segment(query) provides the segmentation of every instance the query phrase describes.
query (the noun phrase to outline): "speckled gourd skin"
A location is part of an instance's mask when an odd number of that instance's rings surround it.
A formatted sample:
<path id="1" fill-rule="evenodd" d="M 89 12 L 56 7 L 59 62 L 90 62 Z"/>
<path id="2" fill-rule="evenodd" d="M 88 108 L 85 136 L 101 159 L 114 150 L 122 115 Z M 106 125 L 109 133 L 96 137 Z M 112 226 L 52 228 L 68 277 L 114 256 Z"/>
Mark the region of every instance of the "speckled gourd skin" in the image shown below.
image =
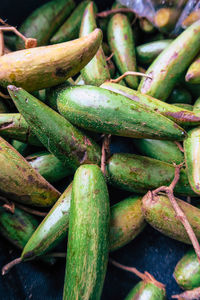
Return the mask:
<path id="1" fill-rule="evenodd" d="M 175 171 L 175 167 L 171 164 L 164 162 L 148 157 L 137 155 L 135 154 L 119 153 L 114 155 L 108 160 L 107 167 L 107 172 L 108 182 L 112 185 L 121 189 L 142 194 L 146 193 L 148 190 L 152 190 L 164 185 L 164 186 L 168 186 L 172 181 L 174 177 Z M 186 171 L 182 169 L 180 172 L 180 179 L 175 188 L 175 194 L 184 196 L 188 196 L 197 197 L 198 195 L 194 193 L 189 184 Z"/>
<path id="2" fill-rule="evenodd" d="M 96 53 L 102 41 L 102 33 L 100 29 L 96 29 L 87 36 L 71 41 L 54 45 L 39 47 L 17 51 L 4 55 L 0 57 L 0 85 L 6 87 L 10 84 L 18 86 L 30 91 L 40 90 L 46 88 L 60 84 L 76 74 L 91 60 Z"/>
<path id="3" fill-rule="evenodd" d="M 109 227 L 110 215 L 109 198 L 104 176 L 99 168 L 95 165 L 83 165 L 76 171 L 73 183 L 72 192 L 72 199 L 70 212 L 68 240 L 67 261 L 64 288 L 63 300 L 79 300 L 83 299 L 88 300 L 99 300 L 101 296 L 108 261 L 109 243 Z"/>
<path id="4" fill-rule="evenodd" d="M 182 74 L 187 68 L 198 53 L 200 49 L 200 21 L 197 21 L 177 37 L 157 58 L 150 66 L 145 74 L 152 76 L 152 79 L 147 78 L 143 78 L 140 83 L 138 89 L 141 93 L 146 94 L 164 101 L 167 99 Z"/>
<path id="5" fill-rule="evenodd" d="M 78 38 L 82 19 L 84 11 L 89 2 L 90 1 L 81 1 L 77 6 L 69 17 L 58 30 L 53 36 L 50 40 L 51 45 L 52 44 L 61 43 L 67 41 L 74 40 L 72 39 Z"/>
<path id="6" fill-rule="evenodd" d="M 200 116 L 199 112 L 197 112 L 193 111 L 193 112 L 186 110 L 187 109 L 177 107 L 171 104 L 169 104 L 159 100 L 147 95 L 144 95 L 139 92 L 121 85 L 113 83 L 107 82 L 101 85 L 101 87 L 105 89 L 107 89 L 125 96 L 134 101 L 142 105 L 147 108 L 151 109 L 158 112 L 168 118 L 180 125 L 183 126 L 187 125 L 191 125 L 191 126 L 200 124 Z"/>
<path id="7" fill-rule="evenodd" d="M 184 227 L 180 221 L 176 216 L 176 214 L 172 206 L 170 201 L 166 195 L 162 195 L 154 196 L 152 201 L 152 195 L 150 191 L 143 197 L 142 204 L 142 210 L 145 220 L 153 227 L 157 230 L 171 238 L 182 242 L 187 244 L 191 244 L 191 241 Z M 189 222 L 192 227 L 197 238 L 200 242 L 200 209 L 197 208 L 181 200 L 176 199 L 178 204 L 185 214 Z"/>
<path id="8" fill-rule="evenodd" d="M 114 54 L 114 60 L 118 68 L 122 74 L 128 71 L 137 71 L 136 60 L 135 45 L 133 35 L 133 33 L 130 22 L 127 16 L 123 14 L 117 13 L 110 19 L 108 26 L 108 42 L 111 49 Z M 124 79 L 129 87 L 136 89 L 138 86 L 138 78 L 135 76 L 129 76 Z"/>
<path id="9" fill-rule="evenodd" d="M 147 138 L 175 140 L 182 140 L 185 134 L 184 130 L 172 121 L 158 113 L 148 109 L 124 96 L 108 90 L 93 86 L 88 86 L 80 86 L 70 87 L 60 92 L 57 101 L 57 106 L 60 113 L 67 119 L 75 125 L 92 131 L 128 137 Z"/>
<path id="10" fill-rule="evenodd" d="M 124 300 L 162 300 L 166 299 L 166 294 L 164 289 L 162 288 L 157 287 L 155 284 L 149 282 L 141 281 L 129 292 L 129 293 L 125 298 Z"/>
<path id="11" fill-rule="evenodd" d="M 177 283 L 182 289 L 186 290 L 190 290 L 196 288 L 200 286 L 200 265 L 195 252 L 192 248 L 185 254 L 177 264 L 175 268 L 174 273 L 173 275 Z"/>
<path id="12" fill-rule="evenodd" d="M 42 144 L 37 137 L 32 131 L 27 123 L 21 114 L 17 113 L 2 113 L 4 114 L 0 114 L 0 136 L 7 138 L 10 138 L 18 140 L 22 142 L 28 143 L 28 144 L 36 146 L 42 146 Z"/>
<path id="13" fill-rule="evenodd" d="M 58 159 L 52 154 L 48 152 L 42 151 L 44 152 L 40 152 L 29 155 L 26 159 L 33 168 L 44 177 L 47 181 L 52 183 L 60 180 L 64 178 L 73 173 L 72 169 L 68 168 Z"/>
<path id="14" fill-rule="evenodd" d="M 29 164 L 10 144 L 0 137 L 0 163 L 1 167 L 0 178 L 0 189 L 1 193 L 11 200 L 17 201 L 23 203 L 27 205 L 46 207 L 53 205 L 60 195 L 60 193 L 51 185 L 38 173 L 32 168 Z"/>
<path id="15" fill-rule="evenodd" d="M 9 86 L 8 90 L 16 106 L 38 138 L 46 148 L 66 165 L 74 170 L 82 164 L 89 163 L 100 163 L 100 147 L 94 142 L 75 127 L 59 114 L 37 99 L 24 90 L 13 86 Z"/>
<path id="16" fill-rule="evenodd" d="M 19 27 L 19 31 L 27 37 L 30 38 L 37 38 L 37 46 L 42 46 L 47 44 L 52 35 L 69 15 L 74 8 L 75 4 L 74 0 L 53 0 L 41 6 L 32 12 L 26 19 L 23 24 Z M 16 47 L 18 50 L 24 48 L 24 41 L 17 37 Z"/>
<path id="17" fill-rule="evenodd" d="M 101 45 L 100 47 L 95 55 L 89 63 L 81 70 L 81 74 L 85 82 L 85 84 L 96 85 L 94 86 L 99 86 L 104 82 L 110 79 L 110 75 L 106 59 Z M 95 2 L 90 2 L 85 9 L 82 20 L 81 25 L 80 32 L 79 36 L 82 37 L 87 35 L 93 31 L 97 26 L 96 24 L 95 11 L 98 9 L 94 9 Z"/>

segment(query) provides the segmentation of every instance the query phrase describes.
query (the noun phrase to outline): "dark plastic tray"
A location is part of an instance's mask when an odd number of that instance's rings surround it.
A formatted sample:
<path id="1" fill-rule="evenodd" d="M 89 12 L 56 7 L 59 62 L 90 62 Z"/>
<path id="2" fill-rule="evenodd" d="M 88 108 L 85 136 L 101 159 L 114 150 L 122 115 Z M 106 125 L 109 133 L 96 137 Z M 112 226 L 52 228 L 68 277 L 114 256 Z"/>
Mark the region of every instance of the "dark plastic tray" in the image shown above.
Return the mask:
<path id="1" fill-rule="evenodd" d="M 113 252 L 110 256 L 119 262 L 129 266 L 133 266 L 137 268 L 141 271 L 147 271 L 154 275 L 156 279 L 167 285 L 168 300 L 173 295 L 181 292 L 172 275 L 176 264 L 190 246 L 188 246 L 168 238 L 148 226 L 143 233 L 132 242 L 118 251 Z M 51 267 L 46 266 L 40 263 L 24 263 L 13 268 L 11 272 L 5 276 L 0 278 L 0 298 L 6 300 L 21 300 L 26 299 L 41 300 L 61 300 L 62 296 L 64 279 L 65 265 L 65 259 L 60 259 L 55 266 Z M 102 296 L 102 300 L 122 300 L 139 280 L 136 276 L 127 272 L 118 269 L 109 264 Z M 34 0 L 22 1 L 24 0 L 1 0 L 0 9 L 0 17 L 7 20 L 11 25 L 19 25 L 31 11 L 46 1 Z M 20 255 L 19 251 L 13 249 L 12 245 L 2 238 L 0 238 L 0 267 L 12 260 Z M 111 152 L 133 152 L 131 141 L 129 139 L 112 137 Z M 129 193 L 109 188 L 111 203 L 114 203 L 128 196 Z M 110 6 L 108 5 L 114 1 L 96 1 L 100 11 Z M 61 191 L 65 189 L 67 185 L 63 180 L 60 186 Z"/>

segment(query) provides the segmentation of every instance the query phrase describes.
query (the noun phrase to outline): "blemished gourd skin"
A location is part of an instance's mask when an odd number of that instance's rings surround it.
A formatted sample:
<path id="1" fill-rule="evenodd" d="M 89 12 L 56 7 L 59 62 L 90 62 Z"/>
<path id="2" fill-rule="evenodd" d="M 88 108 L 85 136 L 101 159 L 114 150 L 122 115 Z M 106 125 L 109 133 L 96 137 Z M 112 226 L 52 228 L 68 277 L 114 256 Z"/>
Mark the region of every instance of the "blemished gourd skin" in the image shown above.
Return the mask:
<path id="1" fill-rule="evenodd" d="M 64 287 L 63 300 L 79 300 L 83 299 L 88 300 L 99 300 L 101 295 L 108 262 L 109 242 L 109 232 L 110 212 L 109 197 L 105 180 L 103 175 L 99 167 L 95 165 L 86 165 L 79 167 L 75 174 L 72 189 L 72 198 L 70 211 L 67 256 L 66 271 Z"/>
<path id="2" fill-rule="evenodd" d="M 108 26 L 108 42 L 111 49 L 114 54 L 114 59 L 115 63 L 121 74 L 125 73 L 127 71 L 137 71 L 136 60 L 135 45 L 133 35 L 133 33 L 130 22 L 127 16 L 123 14 L 117 13 L 110 19 Z M 135 76 L 129 76 L 124 79 L 128 86 L 135 89 L 138 87 L 138 78 Z"/>
<path id="3" fill-rule="evenodd" d="M 66 165 L 74 170 L 82 164 L 89 163 L 93 163 L 100 164 L 100 156 L 101 154 L 100 147 L 88 137 L 75 127 L 59 114 L 24 90 L 13 86 L 9 86 L 8 90 L 16 106 L 38 138 L 46 148 Z"/>
<path id="4" fill-rule="evenodd" d="M 69 225 L 69 218 L 71 198 L 72 185 L 71 183 L 55 204 L 27 242 L 21 256 L 22 260 L 31 260 L 51 250 L 60 243 L 60 241 L 66 238 Z M 116 204 L 111 207 L 110 216 L 109 246 L 109 250 L 112 251 L 119 249 L 134 239 L 145 227 L 146 223 L 142 214 L 141 205 L 142 196 L 131 196 Z"/>
<path id="5" fill-rule="evenodd" d="M 136 47 L 136 55 L 138 62 L 144 64 L 148 64 L 152 63 L 157 56 L 164 50 L 165 50 L 167 46 L 169 46 L 172 41 L 173 40 L 158 40 L 160 41 L 156 41 L 140 45 Z"/>
<path id="6" fill-rule="evenodd" d="M 71 174 L 73 174 L 73 170 L 69 168 L 68 168 L 58 159 L 52 154 L 48 152 L 43 151 L 43 152 L 36 153 L 29 155 L 26 159 L 34 169 L 44 177 L 47 181 L 51 183 L 56 182 L 66 177 Z"/>
<path id="7" fill-rule="evenodd" d="M 164 289 L 156 286 L 156 285 L 150 282 L 140 281 L 129 293 L 125 298 L 124 300 L 162 300 L 166 299 L 166 293 Z"/>
<path id="8" fill-rule="evenodd" d="M 182 74 L 187 68 L 198 53 L 200 49 L 200 21 L 198 21 L 189 27 L 174 40 L 154 61 L 147 70 L 146 74 L 152 77 L 152 79 L 148 78 L 143 78 L 140 83 L 138 89 L 141 93 L 146 94 L 161 100 L 165 101 L 168 97 Z"/>
<path id="9" fill-rule="evenodd" d="M 17 113 L 4 113 L 0 114 L 0 134 L 2 137 L 15 139 L 19 141 L 27 143 L 31 145 L 38 146 L 42 146 L 42 144 L 36 136 L 31 130 L 29 126 L 21 114 Z"/>
<path id="10" fill-rule="evenodd" d="M 59 111 L 65 118 L 78 127 L 97 132 L 111 134 L 128 137 L 161 139 L 174 140 L 182 140 L 185 134 L 184 130 L 172 121 L 158 113 L 148 109 L 124 96 L 108 90 L 97 87 L 84 85 L 86 86 L 74 86 L 61 91 L 57 99 L 57 106 Z"/>
<path id="11" fill-rule="evenodd" d="M 78 38 L 82 19 L 84 11 L 89 2 L 90 1 L 81 1 L 79 5 L 77 5 L 77 6 L 69 17 L 64 23 L 53 36 L 50 41 L 51 44 L 55 44 L 64 42 L 72 40 L 76 38 Z"/>
<path id="12" fill-rule="evenodd" d="M 169 199 L 166 195 L 159 195 L 152 197 L 151 190 L 143 197 L 142 204 L 142 211 L 145 219 L 152 227 L 171 238 L 182 242 L 187 244 L 191 244 L 191 241 L 184 227 L 180 221 L 176 216 L 176 214 L 173 208 Z M 200 240 L 200 209 L 191 205 L 184 201 L 176 199 L 178 204 L 183 211 L 187 218 L 198 240 Z"/>
<path id="13" fill-rule="evenodd" d="M 186 81 L 192 84 L 199 84 L 200 82 L 200 70 L 199 72 L 200 64 L 200 57 L 198 56 L 193 63 L 192 63 L 187 72 L 185 78 Z"/>
<path id="14" fill-rule="evenodd" d="M 28 38 L 33 38 L 37 39 L 37 45 L 42 46 L 47 44 L 52 35 L 69 15 L 74 8 L 75 4 L 74 0 L 53 0 L 46 3 L 38 8 L 29 16 L 27 18 L 24 22 L 19 28 L 19 31 L 23 34 Z M 16 43 L 16 47 L 18 50 L 24 48 L 24 41 L 18 37 Z"/>
<path id="15" fill-rule="evenodd" d="M 0 163 L 1 167 L 0 178 L 0 189 L 1 193 L 11 200 L 17 201 L 28 205 L 46 207 L 52 206 L 61 194 L 51 185 L 37 172 L 30 165 L 12 146 L 1 137 L 0 138 Z"/>
<path id="16" fill-rule="evenodd" d="M 23 88 L 30 92 L 43 89 L 60 84 L 76 74 L 91 60 L 96 53 L 102 41 L 102 33 L 100 29 L 96 29 L 87 36 L 71 41 L 54 45 L 44 46 L 22 50 L 9 53 L 0 57 L 0 85 L 6 88 L 10 84 Z"/>
<path id="17" fill-rule="evenodd" d="M 138 150 L 140 154 L 146 156 L 172 164 L 174 163 L 178 165 L 184 161 L 184 156 L 183 154 L 175 143 L 171 141 L 167 141 L 148 139 L 134 139 L 133 142 L 134 147 Z"/>
<path id="18" fill-rule="evenodd" d="M 185 254 L 177 264 L 175 268 L 174 273 L 173 275 L 177 283 L 182 289 L 186 290 L 190 290 L 196 288 L 200 286 L 200 265 L 196 254 L 194 250 L 192 249 Z"/>
<path id="19" fill-rule="evenodd" d="M 99 86 L 104 82 L 110 79 L 110 75 L 106 59 L 101 45 L 99 49 L 91 61 L 81 70 L 81 74 L 85 83 L 85 84 L 96 85 L 94 86 Z M 94 4 L 95 6 L 94 2 L 90 2 L 85 9 L 82 20 L 79 37 L 80 36 L 81 37 L 88 35 L 90 33 L 97 27 L 96 22 Z"/>
<path id="20" fill-rule="evenodd" d="M 143 194 L 150 190 L 153 190 L 161 186 L 168 186 L 172 181 L 174 177 L 175 171 L 174 165 L 148 157 L 137 155 L 135 154 L 119 153 L 111 156 L 107 164 L 107 173 L 108 181 L 111 185 L 121 189 L 136 193 Z M 187 177 L 187 173 L 182 169 L 180 172 L 180 178 L 174 190 L 176 195 L 199 197 L 191 188 Z"/>
<path id="21" fill-rule="evenodd" d="M 177 107 L 173 105 L 159 100 L 147 95 L 142 94 L 139 92 L 121 85 L 109 82 L 107 82 L 103 84 L 102 83 L 101 87 L 120 94 L 142 105 L 147 108 L 154 110 L 165 116 L 181 126 L 192 125 L 190 126 L 199 125 L 200 123 L 200 116 L 199 112 L 195 111 L 192 112 L 183 108 Z"/>

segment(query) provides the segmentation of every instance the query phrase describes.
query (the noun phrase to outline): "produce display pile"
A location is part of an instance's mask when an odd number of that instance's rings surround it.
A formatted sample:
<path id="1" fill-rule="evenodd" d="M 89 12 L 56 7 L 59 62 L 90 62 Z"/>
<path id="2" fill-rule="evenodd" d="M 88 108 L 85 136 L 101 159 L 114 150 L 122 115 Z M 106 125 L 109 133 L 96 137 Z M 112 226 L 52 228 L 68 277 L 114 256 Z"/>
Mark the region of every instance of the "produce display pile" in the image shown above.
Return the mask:
<path id="1" fill-rule="evenodd" d="M 31 262 L 53 268 L 59 262 L 66 264 L 63 291 L 63 300 L 92 300 L 105 299 L 102 295 L 108 264 L 123 274 L 130 271 L 137 282 L 123 300 L 159 300 L 167 298 L 166 285 L 147 271 L 143 272 L 133 266 L 125 266 L 120 259 L 114 260 L 114 251 L 134 242 L 137 237 L 150 226 L 171 239 L 190 245 L 189 251 L 178 261 L 171 277 L 182 290 L 181 294 L 171 296 L 176 299 L 200 299 L 200 140 L 200 14 L 189 15 L 183 31 L 178 35 L 169 34 L 168 29 L 172 30 L 172 16 L 166 21 L 166 9 L 160 9 L 152 25 L 148 19 L 141 17 L 132 9 L 115 2 L 105 11 L 99 11 L 96 3 L 91 1 L 52 0 L 35 9 L 18 28 L 11 26 L 7 20 L 0 19 L 0 226 L 0 234 L 19 250 L 21 255 L 1 266 L 4 279 L 22 263 Z M 113 150 L 112 144 L 118 137 L 132 145 L 133 151 L 122 153 Z M 116 198 L 120 189 L 129 195 L 123 200 Z M 115 205 L 111 204 L 113 190 L 115 194 Z M 60 184 L 65 187 L 63 193 Z M 162 19 L 169 23 L 163 24 Z"/>

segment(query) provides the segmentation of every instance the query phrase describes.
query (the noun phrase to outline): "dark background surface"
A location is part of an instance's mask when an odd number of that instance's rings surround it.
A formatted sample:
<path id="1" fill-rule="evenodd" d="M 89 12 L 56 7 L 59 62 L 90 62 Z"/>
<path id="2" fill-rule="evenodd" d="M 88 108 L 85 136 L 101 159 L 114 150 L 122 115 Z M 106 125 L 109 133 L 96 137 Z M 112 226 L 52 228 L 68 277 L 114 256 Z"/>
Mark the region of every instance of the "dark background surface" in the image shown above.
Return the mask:
<path id="1" fill-rule="evenodd" d="M 133 242 L 119 250 L 111 253 L 111 257 L 121 263 L 138 268 L 142 272 L 146 270 L 156 277 L 156 279 L 167 285 L 168 300 L 174 294 L 181 292 L 172 276 L 176 264 L 189 247 L 164 236 L 148 226 L 141 235 L 138 236 Z M 56 265 L 52 267 L 46 266 L 40 262 L 30 263 L 24 263 L 15 267 L 10 273 L 3 277 L 0 277 L 0 298 L 6 300 L 39 299 L 58 300 L 62 299 L 62 295 L 64 279 L 65 263 L 65 259 L 59 259 Z M 109 265 L 102 296 L 102 300 L 122 300 L 139 280 L 135 275 L 129 273 L 116 268 L 116 267 Z M 21 0 L 1 0 L 0 9 L 0 17 L 7 20 L 8 24 L 19 25 L 31 11 L 41 4 L 48 1 L 32 0 L 25 1 Z M 14 249 L 8 242 L 1 238 L 0 241 L 0 267 L 20 255 L 20 252 Z M 116 138 L 112 138 L 112 152 L 133 152 L 131 143 L 128 139 Z M 119 191 L 109 188 L 111 203 L 114 203 L 128 196 L 129 193 Z M 105 9 L 113 1 L 94 1 L 98 4 L 99 10 Z M 60 186 L 62 191 L 66 188 L 67 184 L 63 181 Z"/>

